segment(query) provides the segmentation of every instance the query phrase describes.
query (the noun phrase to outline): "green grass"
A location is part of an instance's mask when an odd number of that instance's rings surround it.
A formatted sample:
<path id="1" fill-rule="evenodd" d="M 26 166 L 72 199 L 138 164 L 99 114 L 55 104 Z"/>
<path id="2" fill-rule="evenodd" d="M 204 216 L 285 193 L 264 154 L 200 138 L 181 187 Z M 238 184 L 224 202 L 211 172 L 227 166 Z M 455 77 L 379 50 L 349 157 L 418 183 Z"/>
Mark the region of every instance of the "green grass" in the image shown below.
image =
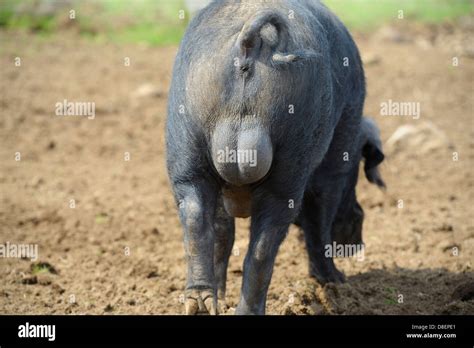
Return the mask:
<path id="1" fill-rule="evenodd" d="M 55 268 L 48 263 L 46 262 L 37 262 L 39 263 L 32 264 L 31 267 L 31 273 L 34 275 L 46 273 L 57 274 L 57 272 Z"/>
<path id="2" fill-rule="evenodd" d="M 36 31 L 41 32 L 48 32 L 54 30 L 56 21 L 54 15 L 48 15 L 36 16 L 30 15 L 25 13 L 19 14 L 15 12 L 15 6 L 18 6 L 18 3 L 13 0 L 0 0 L 0 27 L 6 27 L 13 28 Z"/>
<path id="3" fill-rule="evenodd" d="M 178 43 L 184 34 L 185 28 L 181 27 L 176 28 L 163 26 L 157 27 L 149 24 L 146 24 L 128 28 L 116 34 L 111 33 L 111 37 L 118 42 L 127 42 L 131 43 L 136 42 L 141 42 L 153 45 L 169 45 Z"/>
<path id="4" fill-rule="evenodd" d="M 109 220 L 109 216 L 105 213 L 100 213 L 95 216 L 95 222 L 98 224 L 104 224 L 108 222 Z"/>
<path id="5" fill-rule="evenodd" d="M 470 0 L 349 0 L 323 0 L 324 3 L 335 12 L 350 29 L 367 30 L 372 29 L 384 23 L 398 21 L 399 10 L 403 10 L 404 19 L 426 23 L 440 23 L 454 19 L 464 15 L 474 13 L 474 1 Z"/>
<path id="6" fill-rule="evenodd" d="M 6 28 L 12 30 L 26 30 L 41 35 L 60 35 L 63 30 L 74 28 L 85 37 L 101 41 L 110 41 L 122 43 L 146 43 L 152 45 L 164 45 L 175 44 L 179 42 L 189 21 L 189 15 L 183 20 L 178 18 L 179 11 L 185 9 L 183 0 L 85 0 L 79 1 L 71 7 L 76 11 L 76 19 L 70 23 L 68 17 L 70 8 L 68 4 L 62 8 L 58 7 L 55 12 L 47 14 L 39 14 L 33 10 L 41 2 L 55 2 L 60 4 L 62 0 L 0 0 L 0 28 Z M 405 20 L 416 21 L 426 23 L 439 23 L 451 20 L 464 15 L 474 13 L 474 0 L 323 0 L 341 19 L 350 29 L 363 31 L 370 30 L 386 22 L 401 22 L 397 17 L 399 10 L 403 10 Z M 18 12 L 19 5 L 23 10 Z"/>
<path id="7" fill-rule="evenodd" d="M 178 43 L 183 35 L 188 22 L 188 15 L 186 12 L 184 20 L 179 19 L 179 11 L 184 9 L 183 1 L 177 0 L 140 0 L 133 2 L 133 6 L 130 6 L 131 2 L 127 0 L 105 0 L 103 3 L 105 16 L 110 17 L 119 17 L 124 18 L 124 14 L 132 23 L 117 30 L 113 29 L 109 31 L 109 35 L 114 41 L 121 42 L 142 42 L 154 45 L 166 45 Z"/>
<path id="8" fill-rule="evenodd" d="M 189 15 L 185 12 L 185 19 L 179 19 L 179 10 L 185 10 L 182 0 L 89 0 L 79 1 L 73 6 L 58 7 L 53 14 L 38 14 L 36 4 L 42 1 L 50 1 L 61 3 L 61 0 L 0 0 L 0 27 L 15 30 L 28 30 L 38 34 L 58 34 L 65 29 L 64 23 L 72 24 L 71 27 L 76 28 L 81 35 L 100 41 L 110 41 L 124 43 L 146 43 L 152 45 L 166 45 L 175 44 L 179 42 L 189 21 Z M 76 17 L 71 23 L 68 17 L 70 9 L 75 9 Z M 22 7 L 23 11 L 17 11 L 18 6 Z"/>

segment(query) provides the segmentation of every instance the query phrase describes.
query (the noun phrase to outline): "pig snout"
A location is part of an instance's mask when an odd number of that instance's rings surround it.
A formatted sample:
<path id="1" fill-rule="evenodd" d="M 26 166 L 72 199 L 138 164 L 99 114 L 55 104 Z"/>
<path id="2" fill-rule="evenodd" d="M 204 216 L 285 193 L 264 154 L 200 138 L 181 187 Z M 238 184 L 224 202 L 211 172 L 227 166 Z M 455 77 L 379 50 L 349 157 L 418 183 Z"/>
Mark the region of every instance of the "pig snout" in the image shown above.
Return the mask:
<path id="1" fill-rule="evenodd" d="M 240 186 L 254 183 L 265 177 L 269 171 L 272 163 L 273 155 L 273 151 L 271 141 L 268 132 L 263 125 L 243 122 L 222 122 L 216 126 L 212 135 L 212 160 L 215 168 L 221 178 L 231 185 Z"/>

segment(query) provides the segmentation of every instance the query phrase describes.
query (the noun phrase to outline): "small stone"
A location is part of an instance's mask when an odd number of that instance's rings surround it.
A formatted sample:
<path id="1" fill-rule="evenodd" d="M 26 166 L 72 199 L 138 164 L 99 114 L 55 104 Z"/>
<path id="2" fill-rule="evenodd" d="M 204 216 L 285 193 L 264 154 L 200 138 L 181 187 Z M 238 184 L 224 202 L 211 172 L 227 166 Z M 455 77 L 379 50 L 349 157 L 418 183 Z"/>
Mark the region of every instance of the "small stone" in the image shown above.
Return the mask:
<path id="1" fill-rule="evenodd" d="M 41 273 L 36 276 L 38 284 L 43 285 L 48 285 L 52 284 L 52 277 L 47 274 Z"/>
<path id="2" fill-rule="evenodd" d="M 104 308 L 104 312 L 111 312 L 115 309 L 114 308 L 111 304 L 107 304 Z"/>
<path id="3" fill-rule="evenodd" d="M 439 232 L 452 232 L 453 230 L 453 226 L 451 224 L 443 223 L 441 226 L 434 228 L 434 231 Z"/>
<path id="4" fill-rule="evenodd" d="M 56 292 L 60 294 L 63 294 L 65 291 L 61 286 L 55 283 L 55 284 L 52 285 L 52 289 Z"/>
<path id="5" fill-rule="evenodd" d="M 414 152 L 421 155 L 444 149 L 453 149 L 453 147 L 446 135 L 442 130 L 430 122 L 423 122 L 418 125 L 412 125 L 412 124 L 400 126 L 386 142 L 386 152 L 392 155 L 402 152 Z"/>
<path id="6" fill-rule="evenodd" d="M 39 283 L 36 276 L 27 276 L 29 277 L 25 277 L 21 280 L 22 284 L 31 285 Z"/>
<path id="7" fill-rule="evenodd" d="M 147 274 L 147 278 L 153 278 L 158 277 L 158 273 L 156 271 L 152 271 Z"/>
<path id="8" fill-rule="evenodd" d="M 143 84 L 140 86 L 133 92 L 133 96 L 137 98 L 144 98 L 148 97 L 157 98 L 161 97 L 164 95 L 163 91 L 154 85 L 149 83 L 145 83 L 147 84 Z"/>

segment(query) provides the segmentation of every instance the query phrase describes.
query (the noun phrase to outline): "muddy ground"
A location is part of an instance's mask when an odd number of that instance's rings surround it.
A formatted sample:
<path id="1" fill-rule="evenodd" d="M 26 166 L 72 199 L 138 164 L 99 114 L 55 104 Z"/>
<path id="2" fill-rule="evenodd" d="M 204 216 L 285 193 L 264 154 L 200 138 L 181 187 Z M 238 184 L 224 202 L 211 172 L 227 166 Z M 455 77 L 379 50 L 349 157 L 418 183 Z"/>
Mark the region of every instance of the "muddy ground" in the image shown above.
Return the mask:
<path id="1" fill-rule="evenodd" d="M 182 296 L 185 276 L 185 265 L 181 231 L 165 170 L 164 131 L 167 91 L 176 47 L 154 48 L 136 45 L 121 46 L 87 41 L 71 34 L 55 38 L 0 32 L 1 95 L 0 142 L 0 243 L 38 243 L 38 261 L 10 258 L 0 258 L 0 313 L 31 314 L 102 314 L 183 314 Z M 348 277 L 347 283 L 322 287 L 308 277 L 305 249 L 298 229 L 293 226 L 279 253 L 268 297 L 267 313 L 276 314 L 474 314 L 474 247 L 472 162 L 474 158 L 473 97 L 474 62 L 472 42 L 473 20 L 443 27 L 385 27 L 369 34 L 355 36 L 365 61 L 368 87 L 366 111 L 379 122 L 384 142 L 402 125 L 432 122 L 450 141 L 422 150 L 422 144 L 403 147 L 388 153 L 381 170 L 389 189 L 384 193 L 361 179 L 358 188 L 359 199 L 366 213 L 364 236 L 366 247 L 363 262 L 354 258 L 337 260 L 337 265 Z M 242 276 L 242 263 L 246 250 L 249 221 L 239 219 L 235 247 L 230 263 L 227 300 L 230 314 L 237 303 Z M 55 116 L 55 103 L 65 100 L 96 102 L 96 119 Z M 380 115 L 380 104 L 390 99 L 396 101 L 418 101 L 421 106 L 421 118 Z M 15 57 L 21 57 L 21 67 L 15 67 Z M 124 66 L 124 57 L 130 57 L 130 66 Z M 459 57 L 459 66 L 453 66 L 453 57 Z M 14 160 L 17 152 L 22 156 L 20 161 Z M 126 152 L 131 156 L 129 161 L 123 160 Z"/>

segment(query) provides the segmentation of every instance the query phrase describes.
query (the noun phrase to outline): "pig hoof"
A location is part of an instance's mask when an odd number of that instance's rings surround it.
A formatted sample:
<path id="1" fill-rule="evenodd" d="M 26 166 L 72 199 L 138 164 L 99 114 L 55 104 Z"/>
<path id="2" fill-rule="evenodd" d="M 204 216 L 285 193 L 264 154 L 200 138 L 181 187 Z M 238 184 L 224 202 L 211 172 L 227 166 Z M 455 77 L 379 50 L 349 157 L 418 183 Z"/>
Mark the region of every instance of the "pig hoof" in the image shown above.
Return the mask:
<path id="1" fill-rule="evenodd" d="M 186 290 L 185 297 L 185 315 L 191 315 L 204 314 L 217 315 L 217 301 L 215 296 L 213 290 L 209 289 L 201 290 L 194 289 Z"/>
<path id="2" fill-rule="evenodd" d="M 225 300 L 218 300 L 218 314 L 225 313 L 229 310 L 229 306 L 226 304 Z"/>
<path id="3" fill-rule="evenodd" d="M 341 272 L 337 270 L 335 270 L 334 274 L 331 281 L 335 283 L 343 283 L 347 280 L 346 279 L 345 275 Z"/>
<path id="4" fill-rule="evenodd" d="M 218 291 L 218 301 L 217 299 L 218 305 L 218 314 L 222 314 L 227 312 L 229 309 L 229 307 L 225 299 L 225 291 L 224 291 L 220 289 Z"/>

